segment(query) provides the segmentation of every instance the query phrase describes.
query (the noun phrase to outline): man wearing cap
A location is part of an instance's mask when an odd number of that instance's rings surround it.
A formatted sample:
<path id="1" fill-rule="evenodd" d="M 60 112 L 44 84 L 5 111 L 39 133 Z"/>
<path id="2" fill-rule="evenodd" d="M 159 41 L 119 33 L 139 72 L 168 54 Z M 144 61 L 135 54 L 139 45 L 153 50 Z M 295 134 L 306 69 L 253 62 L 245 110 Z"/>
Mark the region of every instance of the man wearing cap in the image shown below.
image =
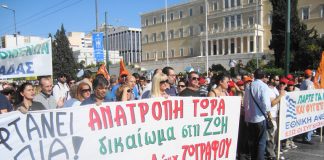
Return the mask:
<path id="1" fill-rule="evenodd" d="M 312 70 L 308 69 L 307 68 L 304 72 L 304 74 L 305 80 L 301 83 L 300 88 L 300 90 L 311 90 L 315 89 L 314 84 L 311 80 L 312 76 Z M 313 144 L 313 142 L 311 142 L 311 138 L 313 133 L 313 131 L 309 131 L 309 132 L 303 134 L 304 142 L 304 143 L 309 144 Z"/>
<path id="2" fill-rule="evenodd" d="M 247 122 L 247 127 L 249 146 L 251 154 L 251 160 L 263 160 L 265 159 L 264 155 L 266 147 L 266 134 L 267 136 L 266 130 L 267 126 L 265 116 L 270 117 L 269 111 L 270 113 L 271 104 L 269 92 L 269 87 L 263 82 L 266 77 L 265 73 L 261 69 L 257 69 L 254 74 L 256 80 L 251 83 L 246 89 L 245 92 L 244 101 L 243 105 L 245 110 L 245 122 Z"/>

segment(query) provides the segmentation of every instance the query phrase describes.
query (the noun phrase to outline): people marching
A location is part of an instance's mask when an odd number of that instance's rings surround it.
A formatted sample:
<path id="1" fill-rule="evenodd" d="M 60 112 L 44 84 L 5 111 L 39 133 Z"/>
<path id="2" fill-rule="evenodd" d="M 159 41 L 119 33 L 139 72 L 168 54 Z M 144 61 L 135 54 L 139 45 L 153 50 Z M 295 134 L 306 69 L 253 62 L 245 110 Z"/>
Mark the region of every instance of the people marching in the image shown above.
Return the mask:
<path id="1" fill-rule="evenodd" d="M 278 126 L 279 120 L 280 100 L 289 92 L 314 89 L 314 85 L 312 81 L 313 70 L 306 69 L 304 73 L 304 78 L 298 75 L 294 76 L 290 74 L 286 76 L 274 75 L 269 75 L 259 68 L 253 74 L 237 75 L 234 76 L 227 72 L 214 72 L 210 70 L 208 73 L 203 74 L 193 71 L 184 74 L 182 73 L 177 74 L 175 69 L 171 67 L 167 67 L 155 69 L 154 73 L 131 73 L 122 66 L 119 75 L 109 75 L 107 71 L 103 68 L 95 74 L 89 71 L 85 71 L 82 79 L 77 82 L 68 75 L 64 73 L 60 73 L 57 78 L 57 83 L 53 86 L 53 79 L 49 76 L 41 76 L 36 83 L 23 82 L 20 86 L 2 82 L 0 96 L 0 114 L 4 114 L 11 111 L 17 110 L 27 115 L 29 111 L 74 107 L 92 105 L 99 106 L 106 102 L 128 101 L 151 98 L 168 98 L 173 96 L 194 97 L 240 96 L 242 100 L 240 107 L 240 117 L 239 130 L 237 150 L 237 159 L 253 159 L 251 160 L 277 159 L 278 151 L 281 153 L 298 147 L 293 141 L 298 137 L 288 138 L 277 145 L 279 130 Z M 311 140 L 314 130 L 301 135 L 305 143 L 309 144 L 313 144 Z M 269 127 L 268 120 L 272 121 L 273 127 Z M 230 66 L 233 66 L 234 61 L 230 61 Z M 285 159 L 281 154 L 280 159 Z M 39 88 L 39 92 L 37 94 L 37 88 Z"/>

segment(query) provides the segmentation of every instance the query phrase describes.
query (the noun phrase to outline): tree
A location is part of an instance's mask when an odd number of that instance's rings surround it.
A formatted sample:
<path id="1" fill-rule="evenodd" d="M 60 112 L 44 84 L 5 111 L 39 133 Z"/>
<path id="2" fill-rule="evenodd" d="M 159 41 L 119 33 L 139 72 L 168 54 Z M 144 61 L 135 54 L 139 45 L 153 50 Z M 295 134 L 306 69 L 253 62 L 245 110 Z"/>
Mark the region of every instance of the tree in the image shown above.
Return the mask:
<path id="1" fill-rule="evenodd" d="M 320 52 L 319 45 L 320 46 L 317 33 L 314 28 L 308 30 L 306 25 L 300 22 L 298 15 L 297 5 L 298 1 L 294 0 L 291 0 L 291 20 L 290 18 L 291 26 L 291 43 L 290 47 L 291 51 L 291 71 L 303 70 L 315 64 L 318 64 L 320 57 L 312 51 L 310 49 L 313 45 L 317 46 L 312 48 L 318 48 L 319 50 L 316 50 L 316 52 Z M 275 62 L 275 67 L 283 68 L 285 63 L 285 52 L 284 54 L 285 48 L 285 41 L 283 41 L 285 38 L 286 20 L 287 0 L 270 0 L 273 8 L 273 14 L 272 18 L 273 20 L 271 30 L 272 35 L 272 39 L 270 43 L 269 48 L 274 50 Z"/>
<path id="2" fill-rule="evenodd" d="M 60 31 L 59 29 L 54 36 L 54 40 L 52 42 L 53 63 L 53 74 L 54 78 L 57 78 L 59 73 L 64 73 L 74 79 L 76 78 L 76 74 L 78 67 L 78 66 L 74 58 L 73 59 L 73 54 L 72 50 L 69 46 L 69 42 L 67 37 L 65 33 L 65 29 L 62 23 Z"/>

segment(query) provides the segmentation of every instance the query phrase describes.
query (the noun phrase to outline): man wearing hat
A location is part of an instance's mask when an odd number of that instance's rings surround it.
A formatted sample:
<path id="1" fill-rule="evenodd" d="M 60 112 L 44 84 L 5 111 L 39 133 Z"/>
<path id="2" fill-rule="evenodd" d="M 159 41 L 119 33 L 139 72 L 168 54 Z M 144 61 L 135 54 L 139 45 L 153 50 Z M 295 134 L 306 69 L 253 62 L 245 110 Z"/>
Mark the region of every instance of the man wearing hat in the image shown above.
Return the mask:
<path id="1" fill-rule="evenodd" d="M 64 102 L 70 98 L 69 95 L 69 87 L 67 83 L 66 84 L 67 76 L 65 73 L 61 73 L 58 78 L 58 82 L 53 88 L 53 95 L 56 101 L 57 102 L 62 101 Z"/>
<path id="2" fill-rule="evenodd" d="M 315 89 L 314 84 L 311 80 L 312 76 L 312 70 L 308 69 L 307 68 L 304 72 L 304 74 L 305 80 L 301 83 L 300 88 L 300 90 L 310 90 Z M 309 132 L 303 134 L 304 142 L 304 143 L 309 144 L 313 144 L 313 142 L 311 142 L 311 138 L 313 133 L 313 131 L 309 131 Z"/>

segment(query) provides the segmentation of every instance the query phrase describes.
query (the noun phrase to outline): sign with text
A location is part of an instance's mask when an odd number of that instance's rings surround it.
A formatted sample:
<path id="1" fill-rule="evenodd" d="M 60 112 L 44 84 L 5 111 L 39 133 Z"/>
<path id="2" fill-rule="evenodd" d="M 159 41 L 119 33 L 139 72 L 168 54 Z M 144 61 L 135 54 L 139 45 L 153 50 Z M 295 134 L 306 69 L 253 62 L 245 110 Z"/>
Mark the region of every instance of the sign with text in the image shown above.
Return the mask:
<path id="1" fill-rule="evenodd" d="M 100 106 L 91 105 L 72 108 L 30 112 L 29 114 L 23 114 L 19 112 L 11 112 L 6 114 L 0 115 L 0 154 L 2 159 L 89 159 L 120 160 L 130 159 L 139 160 L 160 160 L 164 159 L 183 160 L 235 159 L 240 112 L 240 97 L 233 97 L 202 98 L 184 97 L 176 97 L 140 100 L 135 101 L 106 103 Z"/>
<path id="2" fill-rule="evenodd" d="M 0 78 L 9 78 L 30 77 L 35 76 L 52 75 L 52 52 L 51 39 L 49 38 L 38 43 L 34 43 L 23 46 L 19 46 L 18 48 L 4 48 L 0 49 Z"/>
<path id="3" fill-rule="evenodd" d="M 92 33 L 92 43 L 94 51 L 94 55 L 96 60 L 96 62 L 100 62 L 104 61 L 104 54 L 103 50 L 104 52 L 103 46 L 104 48 L 103 43 L 103 32 L 96 32 Z"/>
<path id="4" fill-rule="evenodd" d="M 280 140 L 286 139 L 315 129 L 324 126 L 324 89 L 317 89 L 315 90 L 297 91 L 291 92 L 287 92 L 285 96 L 281 98 L 280 103 L 280 131 L 279 136 Z"/>

